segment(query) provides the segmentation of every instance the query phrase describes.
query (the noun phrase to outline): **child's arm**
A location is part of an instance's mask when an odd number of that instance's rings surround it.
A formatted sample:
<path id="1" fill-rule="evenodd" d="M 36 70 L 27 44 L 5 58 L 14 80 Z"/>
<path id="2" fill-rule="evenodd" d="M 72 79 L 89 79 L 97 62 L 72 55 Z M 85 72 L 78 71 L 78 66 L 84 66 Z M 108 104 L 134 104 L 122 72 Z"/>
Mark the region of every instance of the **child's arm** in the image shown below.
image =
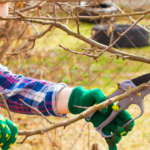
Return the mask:
<path id="1" fill-rule="evenodd" d="M 13 74 L 12 72 L 7 69 L 7 67 L 0 65 L 0 93 L 4 95 L 10 110 L 17 113 L 21 113 L 26 114 L 33 115 L 37 114 L 37 112 L 23 104 L 19 99 L 23 100 L 25 102 L 29 105 L 36 108 L 40 111 L 46 116 L 51 115 L 61 117 L 65 116 L 63 113 L 59 114 L 56 107 L 56 101 L 57 97 L 61 90 L 68 86 L 63 83 L 58 84 L 43 80 L 34 79 L 20 75 Z M 0 105 L 1 107 L 5 107 L 1 98 L 0 99 Z"/>
<path id="2" fill-rule="evenodd" d="M 74 88 L 69 88 L 67 87 L 65 88 L 61 91 L 60 92 L 58 95 L 56 102 L 56 106 L 58 113 L 62 114 L 66 114 L 70 113 L 68 107 L 68 103 L 70 95 L 73 89 Z"/>
<path id="3" fill-rule="evenodd" d="M 0 18 L 2 16 L 3 17 L 7 17 L 8 13 L 8 3 L 0 3 Z M 0 25 L 2 25 L 4 22 L 5 21 L 0 21 Z"/>

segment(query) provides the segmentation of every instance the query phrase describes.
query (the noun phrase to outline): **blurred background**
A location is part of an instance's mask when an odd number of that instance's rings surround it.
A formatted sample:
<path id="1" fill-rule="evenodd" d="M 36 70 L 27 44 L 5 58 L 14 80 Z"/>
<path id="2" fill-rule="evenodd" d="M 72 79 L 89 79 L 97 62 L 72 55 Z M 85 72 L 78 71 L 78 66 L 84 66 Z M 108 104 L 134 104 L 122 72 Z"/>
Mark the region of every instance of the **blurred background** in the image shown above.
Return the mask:
<path id="1" fill-rule="evenodd" d="M 17 54 L 11 54 L 31 47 L 32 43 L 27 40 L 32 36 L 35 36 L 37 31 L 42 32 L 49 27 L 45 25 L 33 24 L 29 24 L 15 20 L 12 20 L 7 22 L 0 30 L 0 60 L 2 64 L 6 66 L 14 73 L 39 79 L 46 80 L 57 83 L 65 82 L 69 87 L 82 86 L 88 89 L 96 88 L 100 88 L 107 94 L 113 90 L 117 85 L 116 83 L 127 79 L 131 79 L 146 73 L 150 73 L 150 65 L 145 63 L 132 61 L 127 59 L 123 60 L 122 58 L 116 59 L 116 57 L 110 53 L 106 52 L 96 61 L 86 56 L 76 55 L 70 52 L 64 50 L 57 45 L 60 44 L 72 50 L 79 52 L 84 52 L 84 49 L 92 48 L 91 45 L 85 43 L 80 40 L 68 35 L 64 32 L 54 27 L 45 35 L 41 38 L 37 39 L 33 49 Z M 99 150 L 108 150 L 105 140 L 97 133 L 91 124 L 81 120 L 64 128 L 59 128 L 44 134 L 45 135 L 36 135 L 28 138 L 23 145 L 16 144 L 10 149 L 15 150 L 25 149 L 32 150 L 94 150 L 93 144 L 97 145 Z M 109 45 L 111 33 L 111 27 L 115 25 L 114 36 L 114 41 L 118 36 L 117 32 L 124 32 L 131 24 L 129 17 L 121 17 L 117 18 L 111 17 L 112 18 L 94 20 L 84 19 L 80 20 L 80 34 L 104 44 Z M 120 8 L 126 13 L 131 13 L 145 11 L 150 8 L 150 0 L 111 0 L 117 7 L 114 6 L 109 2 L 107 1 L 92 4 L 85 9 L 83 6 L 87 5 L 91 2 L 81 2 L 67 3 L 71 6 L 79 5 L 78 10 L 79 15 L 89 16 L 95 15 L 122 14 L 116 7 Z M 136 125 L 133 130 L 128 136 L 124 137 L 118 145 L 118 150 L 127 150 L 131 149 L 136 150 L 150 150 L 150 99 L 149 101 L 150 96 L 147 96 L 144 101 L 145 109 L 145 113 L 140 119 L 136 120 Z M 150 58 L 150 49 L 149 32 L 136 26 L 124 37 L 115 45 L 118 50 L 133 54 Z M 13 113 L 13 117 L 20 130 L 34 129 L 50 125 L 40 117 L 23 115 Z M 36 7 L 28 11 L 20 11 L 27 16 L 47 16 L 45 15 L 53 16 L 52 3 L 47 3 L 40 8 Z M 15 3 L 16 10 L 19 10 L 28 7 L 37 3 L 32 1 L 28 3 L 19 2 Z M 77 25 L 75 20 L 60 21 L 63 24 L 67 24 L 70 29 L 76 32 L 77 30 Z M 150 25 L 150 16 L 149 14 L 139 23 L 142 25 L 148 30 Z M 135 117 L 140 114 L 140 109 L 136 106 L 131 106 L 128 111 Z M 66 17 L 67 15 L 58 5 L 56 8 L 58 17 Z M 58 122 L 63 120 L 63 118 L 57 118 L 50 116 L 49 119 L 54 122 Z M 6 110 L 0 108 L 0 112 L 5 116 L 8 116 Z M 70 10 L 70 7 L 63 5 L 64 10 Z M 140 16 L 131 16 L 135 20 L 139 19 Z M 10 8 L 10 15 L 16 15 Z M 14 3 L 10 3 L 10 7 L 14 7 Z M 23 137 L 19 137 L 18 142 L 22 140 Z M 73 117 L 73 115 L 68 115 L 68 118 Z"/>

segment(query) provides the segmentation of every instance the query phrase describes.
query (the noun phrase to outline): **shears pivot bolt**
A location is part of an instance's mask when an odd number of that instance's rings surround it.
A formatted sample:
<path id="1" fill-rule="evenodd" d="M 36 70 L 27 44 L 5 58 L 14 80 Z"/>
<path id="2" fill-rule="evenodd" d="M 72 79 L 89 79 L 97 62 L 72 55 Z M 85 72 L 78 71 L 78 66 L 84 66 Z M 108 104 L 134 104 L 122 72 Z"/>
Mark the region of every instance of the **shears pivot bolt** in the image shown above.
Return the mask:
<path id="1" fill-rule="evenodd" d="M 131 86 L 128 86 L 128 89 L 131 90 Z"/>
<path id="2" fill-rule="evenodd" d="M 141 93 L 137 93 L 138 96 L 141 96 Z"/>
<path id="3" fill-rule="evenodd" d="M 133 98 L 131 98 L 131 101 L 133 101 Z"/>

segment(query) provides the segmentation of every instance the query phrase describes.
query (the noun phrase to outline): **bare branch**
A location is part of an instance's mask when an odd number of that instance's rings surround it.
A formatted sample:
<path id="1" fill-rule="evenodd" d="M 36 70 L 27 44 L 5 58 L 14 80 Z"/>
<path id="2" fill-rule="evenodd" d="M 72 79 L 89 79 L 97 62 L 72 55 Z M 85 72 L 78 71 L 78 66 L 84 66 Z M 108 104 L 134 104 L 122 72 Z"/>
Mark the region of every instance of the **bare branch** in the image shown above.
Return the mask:
<path id="1" fill-rule="evenodd" d="M 23 50 L 21 51 L 16 52 L 7 54 L 5 55 L 16 55 L 22 52 L 25 52 L 34 48 L 35 44 L 35 40 L 32 40 L 33 43 L 31 47 Z"/>
<path id="2" fill-rule="evenodd" d="M 32 6 L 27 7 L 22 9 L 17 10 L 17 11 L 22 12 L 28 11 L 38 7 L 40 10 L 42 6 L 42 5 L 46 3 L 44 0 L 43 2 L 39 2 L 36 4 Z M 13 14 L 13 12 L 9 12 L 9 14 Z"/>
<path id="3" fill-rule="evenodd" d="M 110 0 L 106 0 L 110 2 L 108 3 L 110 3 L 115 7 L 124 15 L 126 15 L 123 11 L 122 9 L 117 6 L 112 2 Z M 149 31 L 148 29 L 144 27 L 139 24 L 137 24 L 137 26 L 143 29 L 149 33 L 150 33 L 150 29 Z M 134 16 L 131 14 L 129 15 L 128 16 L 132 23 L 135 23 L 135 20 L 130 16 Z M 146 14 L 144 13 L 142 14 L 140 15 L 142 15 Z"/>
<path id="4" fill-rule="evenodd" d="M 123 91 L 127 91 L 127 90 L 123 88 L 119 82 L 117 82 L 118 89 L 122 89 Z"/>
<path id="5" fill-rule="evenodd" d="M 28 137 L 29 136 L 25 136 L 25 137 L 21 142 L 17 142 L 17 144 L 23 144 Z"/>
<path id="6" fill-rule="evenodd" d="M 81 136 L 83 132 L 85 127 L 87 124 L 88 123 L 85 123 L 82 128 L 80 133 L 78 137 L 73 144 L 70 149 L 71 150 L 72 150 L 74 146 L 77 142 Z"/>
<path id="7" fill-rule="evenodd" d="M 78 106 L 74 105 L 74 107 L 84 109 L 88 109 L 90 107 L 86 107 Z"/>
<path id="8" fill-rule="evenodd" d="M 110 30 L 111 34 L 110 43 L 109 45 L 111 45 L 113 41 L 114 36 L 114 32 L 115 26 L 114 25 L 110 25 Z"/>
<path id="9" fill-rule="evenodd" d="M 108 46 L 102 44 L 95 41 L 80 34 L 78 34 L 59 22 L 47 21 L 38 20 L 28 19 L 18 17 L 14 17 L 6 18 L 0 17 L 1 20 L 17 20 L 29 22 L 36 23 L 44 25 L 50 25 L 50 24 L 62 30 L 67 33 L 67 34 L 79 39 L 93 46 L 98 48 L 99 49 L 107 49 L 107 52 L 109 52 L 113 54 L 118 54 L 122 56 L 128 56 L 128 58 L 125 58 L 130 60 L 137 61 L 147 63 L 149 64 L 150 62 L 150 58 L 145 57 L 143 56 L 139 56 L 131 54 L 117 50 L 118 49 L 111 48 L 112 46 L 111 44 L 108 49 Z M 142 16 L 138 21 L 142 19 L 146 14 Z M 96 56 L 97 59 L 101 54 L 97 55 Z M 147 14 L 150 13 L 150 11 L 148 11 Z M 91 57 L 93 56 L 88 55 Z M 136 22 L 135 23 L 136 25 Z M 95 55 L 94 56 L 95 58 Z"/>
<path id="10" fill-rule="evenodd" d="M 50 142 L 54 149 L 55 145 L 57 147 L 60 147 L 54 142 L 53 142 L 48 132 L 46 132 L 48 138 Z M 40 117 L 44 128 L 46 128 L 45 123 L 44 125 L 43 119 L 44 118 Z"/>
<path id="11" fill-rule="evenodd" d="M 0 97 L 2 98 L 4 104 L 9 116 L 10 120 L 14 121 L 13 120 L 13 119 L 9 110 L 9 108 L 5 99 L 3 95 L 0 93 Z"/>
<path id="12" fill-rule="evenodd" d="M 127 31 L 128 33 L 135 25 L 136 27 L 136 24 L 142 20 L 145 16 L 147 14 L 143 15 L 132 25 L 125 31 L 121 34 L 119 33 L 118 32 L 119 36 L 112 44 L 111 44 L 106 48 L 103 50 L 102 50 L 101 54 L 100 52 L 97 56 L 94 57 L 96 58 L 100 57 L 102 54 L 110 48 L 114 46 L 126 33 L 127 35 Z"/>
<path id="13" fill-rule="evenodd" d="M 88 53 L 82 53 L 71 50 L 68 48 L 66 48 L 60 44 L 57 45 L 67 51 L 69 51 L 75 54 L 85 55 L 89 57 L 94 57 L 96 56 Z"/>
<path id="14" fill-rule="evenodd" d="M 46 17 L 42 16 L 38 17 L 32 17 L 34 16 L 30 17 L 29 16 L 25 18 L 28 19 L 38 19 L 42 20 L 57 21 L 61 21 L 66 20 L 70 19 L 68 20 L 74 19 L 72 20 L 77 19 L 88 19 L 92 20 L 99 19 L 103 19 L 115 17 L 124 17 L 133 16 L 142 15 L 150 13 L 149 9 L 148 11 L 144 11 L 132 13 L 122 14 L 107 15 L 95 16 L 81 16 L 77 15 L 79 16 L 65 17 L 60 18 L 58 17 L 53 17 L 55 18 L 50 17 Z M 22 11 L 16 10 L 14 11 L 18 12 L 16 11 L 20 12 Z M 72 14 L 67 11 L 65 12 L 70 14 Z M 56 3 L 59 7 L 61 6 Z M 149 30 L 145 28 L 147 30 L 149 31 L 147 32 L 150 32 Z M 133 24 L 135 22 L 134 20 Z M 64 9 L 63 11 L 65 11 Z"/>
<path id="15" fill-rule="evenodd" d="M 40 111 L 33 107 L 24 102 L 22 99 L 19 99 L 22 103 L 35 111 L 47 121 L 48 123 L 53 124 L 48 118 L 43 115 Z"/>

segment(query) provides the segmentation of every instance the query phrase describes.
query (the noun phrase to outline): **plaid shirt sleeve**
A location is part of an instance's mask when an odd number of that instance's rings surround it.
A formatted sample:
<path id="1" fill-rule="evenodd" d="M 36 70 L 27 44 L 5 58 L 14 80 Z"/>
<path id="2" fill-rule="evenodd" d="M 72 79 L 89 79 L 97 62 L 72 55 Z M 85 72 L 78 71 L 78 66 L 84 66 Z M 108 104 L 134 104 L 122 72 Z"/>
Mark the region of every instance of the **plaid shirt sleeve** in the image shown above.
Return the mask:
<path id="1" fill-rule="evenodd" d="M 10 111 L 12 111 L 18 113 L 33 115 L 38 115 L 37 112 L 23 104 L 19 99 L 21 99 L 29 105 L 36 108 L 46 116 L 51 115 L 58 117 L 64 117 L 67 115 L 63 114 L 59 114 L 57 111 L 56 106 L 56 99 L 58 94 L 63 88 L 67 87 L 67 85 L 63 83 L 59 83 L 59 84 L 54 83 L 43 80 L 34 79 L 20 75 L 18 75 L 14 74 L 10 71 L 4 66 L 0 64 L 0 92 L 5 98 L 9 107 Z M 5 108 L 5 106 L 0 96 L 0 106 L 4 108 Z"/>

